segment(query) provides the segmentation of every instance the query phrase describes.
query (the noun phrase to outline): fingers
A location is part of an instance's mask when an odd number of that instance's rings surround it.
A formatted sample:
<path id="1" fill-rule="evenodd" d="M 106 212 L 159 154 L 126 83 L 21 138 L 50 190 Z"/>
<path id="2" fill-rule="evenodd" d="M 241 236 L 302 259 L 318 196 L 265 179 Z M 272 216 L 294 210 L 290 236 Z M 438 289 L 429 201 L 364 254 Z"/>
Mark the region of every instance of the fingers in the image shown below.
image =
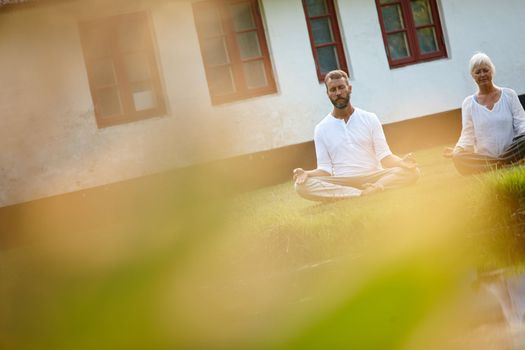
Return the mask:
<path id="1" fill-rule="evenodd" d="M 413 153 L 407 153 L 402 159 L 401 166 L 408 169 L 413 169 L 417 167 L 417 162 L 414 156 L 413 157 Z"/>
<path id="2" fill-rule="evenodd" d="M 306 181 L 307 177 L 306 173 L 302 172 L 304 173 L 299 174 L 297 177 L 296 183 L 301 184 L 302 184 Z"/>
<path id="3" fill-rule="evenodd" d="M 293 180 L 295 181 L 297 178 L 299 174 L 301 169 L 299 168 L 297 168 L 293 170 Z"/>
<path id="4" fill-rule="evenodd" d="M 453 154 L 453 148 L 447 147 L 444 148 L 442 153 L 443 157 L 447 158 L 451 158 Z"/>
<path id="5" fill-rule="evenodd" d="M 414 153 L 410 153 L 406 154 L 403 158 L 403 160 L 407 161 L 416 162 L 415 158 L 413 154 Z"/>
<path id="6" fill-rule="evenodd" d="M 301 168 L 297 168 L 293 170 L 293 180 L 294 180 L 296 184 L 301 184 L 305 182 L 307 176 L 306 175 L 305 171 Z"/>

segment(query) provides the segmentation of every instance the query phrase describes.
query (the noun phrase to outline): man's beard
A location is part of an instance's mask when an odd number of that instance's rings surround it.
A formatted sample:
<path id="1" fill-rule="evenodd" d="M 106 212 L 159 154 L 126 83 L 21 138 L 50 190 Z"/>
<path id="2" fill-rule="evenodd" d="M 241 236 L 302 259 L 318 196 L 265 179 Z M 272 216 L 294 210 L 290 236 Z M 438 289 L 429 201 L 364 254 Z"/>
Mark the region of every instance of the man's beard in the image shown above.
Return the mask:
<path id="1" fill-rule="evenodd" d="M 335 108 L 340 109 L 344 109 L 348 106 L 350 98 L 350 95 L 349 95 L 345 97 L 347 98 L 338 98 L 334 100 L 330 99 Z"/>

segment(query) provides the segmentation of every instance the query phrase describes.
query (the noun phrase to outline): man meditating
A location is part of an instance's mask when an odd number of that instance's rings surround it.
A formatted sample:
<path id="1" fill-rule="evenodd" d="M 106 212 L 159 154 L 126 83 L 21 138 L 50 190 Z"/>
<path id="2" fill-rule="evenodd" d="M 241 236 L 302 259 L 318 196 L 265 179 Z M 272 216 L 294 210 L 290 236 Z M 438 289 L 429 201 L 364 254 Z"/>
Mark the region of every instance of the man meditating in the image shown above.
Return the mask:
<path id="1" fill-rule="evenodd" d="M 416 162 L 410 154 L 402 158 L 392 154 L 386 141 L 380 121 L 375 114 L 353 107 L 350 101 L 352 86 L 346 73 L 340 70 L 330 71 L 326 76 L 325 83 L 327 94 L 334 107 L 332 111 L 316 126 L 314 136 L 317 161 L 317 168 L 313 170 L 305 170 L 299 167 L 293 170 L 296 192 L 305 199 L 322 201 L 340 199 L 365 195 L 389 189 L 405 186 L 417 181 L 419 174 Z"/>

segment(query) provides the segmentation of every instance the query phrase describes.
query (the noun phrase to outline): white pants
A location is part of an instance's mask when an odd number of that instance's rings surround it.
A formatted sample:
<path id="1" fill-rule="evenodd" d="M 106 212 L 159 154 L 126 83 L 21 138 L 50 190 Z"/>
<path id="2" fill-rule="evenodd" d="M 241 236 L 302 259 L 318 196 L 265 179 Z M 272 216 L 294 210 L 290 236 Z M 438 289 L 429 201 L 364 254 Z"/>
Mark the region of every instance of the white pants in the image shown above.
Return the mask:
<path id="1" fill-rule="evenodd" d="M 360 196 L 365 184 L 371 184 L 379 186 L 385 189 L 390 189 L 402 187 L 416 182 L 419 177 L 419 169 L 415 169 L 411 170 L 399 167 L 380 170 L 367 175 L 346 177 L 342 176 L 332 176 L 310 177 L 302 184 L 295 184 L 295 188 L 298 194 L 305 199 L 319 201 L 326 201 Z"/>

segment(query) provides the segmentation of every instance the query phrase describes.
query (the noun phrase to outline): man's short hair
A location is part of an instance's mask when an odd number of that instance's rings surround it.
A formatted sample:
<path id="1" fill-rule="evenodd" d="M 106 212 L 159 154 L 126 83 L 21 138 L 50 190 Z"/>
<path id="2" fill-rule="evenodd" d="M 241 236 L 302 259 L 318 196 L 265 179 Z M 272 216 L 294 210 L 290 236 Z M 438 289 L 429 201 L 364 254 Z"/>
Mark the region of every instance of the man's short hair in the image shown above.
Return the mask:
<path id="1" fill-rule="evenodd" d="M 335 80 L 343 78 L 345 78 L 348 83 L 349 77 L 349 75 L 345 72 L 341 70 L 333 70 L 326 74 L 325 79 L 324 78 L 325 85 L 327 84 L 329 80 Z"/>

